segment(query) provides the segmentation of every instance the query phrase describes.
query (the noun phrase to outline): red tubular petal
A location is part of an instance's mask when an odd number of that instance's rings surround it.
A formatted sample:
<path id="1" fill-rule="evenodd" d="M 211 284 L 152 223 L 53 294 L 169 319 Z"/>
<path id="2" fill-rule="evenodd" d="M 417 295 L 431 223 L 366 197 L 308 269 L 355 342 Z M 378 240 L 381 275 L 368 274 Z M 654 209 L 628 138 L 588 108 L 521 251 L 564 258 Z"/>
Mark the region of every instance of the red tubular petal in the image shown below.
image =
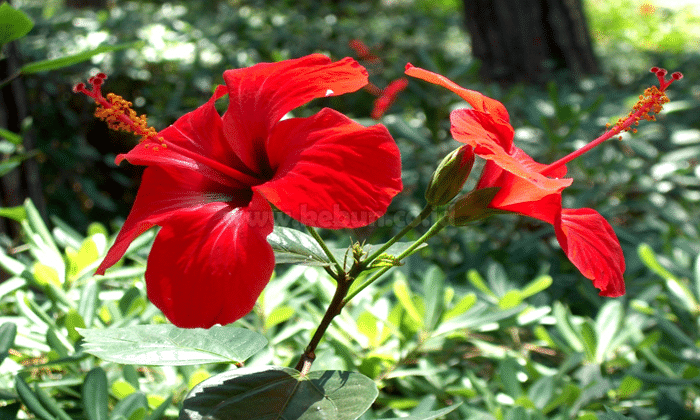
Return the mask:
<path id="1" fill-rule="evenodd" d="M 229 106 L 223 117 L 224 132 L 237 154 L 248 167 L 259 173 L 266 172 L 263 153 L 266 139 L 270 130 L 287 112 L 316 98 L 338 95 L 358 90 L 368 83 L 368 75 L 367 70 L 350 57 L 333 63 L 324 55 L 314 54 L 302 58 L 275 63 L 262 63 L 248 68 L 225 71 L 224 77 L 229 93 Z"/>
<path id="2" fill-rule="evenodd" d="M 280 122 L 271 133 L 268 146 L 268 156 L 276 175 L 271 181 L 253 188 L 282 211 L 304 224 L 317 227 L 338 229 L 365 226 L 384 214 L 392 198 L 402 189 L 400 156 L 398 148 L 385 127 L 380 125 L 365 127 L 331 109 L 324 109 L 312 117 L 286 120 Z"/>
<path id="3" fill-rule="evenodd" d="M 97 274 L 104 274 L 105 270 L 113 265 L 123 256 L 131 242 L 138 236 L 153 226 L 157 225 L 180 212 L 195 211 L 210 201 L 217 199 L 221 201 L 230 201 L 239 205 L 247 203 L 250 198 L 250 190 L 233 190 L 229 187 L 215 184 L 197 172 L 170 168 L 166 169 L 157 166 L 147 167 L 144 172 L 141 185 L 131 211 L 120 231 L 113 245 L 96 271 Z"/>
<path id="4" fill-rule="evenodd" d="M 193 212 L 181 213 L 176 217 L 169 219 L 158 234 L 149 257 L 146 274 L 147 290 L 149 298 L 175 326 L 185 328 L 208 328 L 216 324 L 228 324 L 242 317 L 251 311 L 258 297 L 270 279 L 274 266 L 274 253 L 265 238 L 273 229 L 272 210 L 262 197 L 255 195 L 247 207 L 235 208 L 225 203 L 212 203 Z"/>
<path id="5" fill-rule="evenodd" d="M 625 268 L 624 256 L 618 239 L 609 223 L 598 213 L 591 209 L 583 209 L 564 209 L 561 214 L 561 218 L 555 225 L 556 236 L 562 248 L 570 260 L 580 271 L 584 276 L 593 281 L 594 286 L 600 290 L 600 296 L 617 297 L 625 294 L 625 286 L 623 276 Z"/>
<path id="6" fill-rule="evenodd" d="M 475 110 L 488 113 L 505 123 L 509 123 L 509 115 L 503 104 L 476 91 L 463 88 L 447 78 L 439 74 L 420 68 L 414 66 L 409 63 L 406 67 L 405 73 L 410 76 L 441 86 L 450 90 L 469 103 Z"/>

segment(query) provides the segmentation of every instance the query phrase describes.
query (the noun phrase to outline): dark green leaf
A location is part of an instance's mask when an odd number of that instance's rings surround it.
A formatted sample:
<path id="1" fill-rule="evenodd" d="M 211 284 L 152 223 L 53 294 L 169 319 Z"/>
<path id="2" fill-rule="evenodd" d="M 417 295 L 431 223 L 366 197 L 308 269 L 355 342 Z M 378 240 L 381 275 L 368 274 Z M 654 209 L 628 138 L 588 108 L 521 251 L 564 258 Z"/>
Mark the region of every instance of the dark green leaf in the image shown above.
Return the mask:
<path id="1" fill-rule="evenodd" d="M 367 410 L 376 398 L 378 393 L 375 383 L 370 379 L 358 373 L 334 371 L 314 371 L 303 377 L 295 369 L 271 366 L 260 368 L 245 368 L 226 372 L 203 381 L 192 389 L 184 401 L 180 416 L 180 420 L 216 420 L 241 419 L 254 420 L 273 419 L 324 420 L 354 420 Z"/>
<path id="2" fill-rule="evenodd" d="M 109 411 L 108 402 L 109 393 L 106 374 L 102 368 L 96 367 L 89 371 L 85 379 L 82 389 L 82 397 L 83 407 L 87 417 L 90 420 L 107 420 L 109 417 Z"/>
<path id="3" fill-rule="evenodd" d="M 10 348 L 14 345 L 15 338 L 17 333 L 17 325 L 11 322 L 6 322 L 0 326 L 0 364 L 8 356 Z"/>
<path id="4" fill-rule="evenodd" d="M 31 412 L 38 417 L 44 420 L 55 420 L 55 418 L 42 404 L 38 396 L 33 392 L 29 386 L 21 376 L 17 375 L 15 378 L 15 388 L 22 402 L 27 408 Z"/>
<path id="5" fill-rule="evenodd" d="M 141 41 L 134 43 L 128 43 L 113 45 L 104 45 L 81 53 L 53 59 L 44 60 L 24 65 L 20 70 L 22 74 L 29 74 L 52 70 L 58 69 L 82 62 L 86 61 L 96 55 L 103 53 L 116 51 L 131 48 L 137 48 L 141 45 Z"/>
<path id="6" fill-rule="evenodd" d="M 0 420 L 16 420 L 18 411 L 21 407 L 21 402 L 16 402 L 0 407 Z"/>
<path id="7" fill-rule="evenodd" d="M 332 264 L 328 258 L 315 240 L 309 235 L 294 229 L 277 226 L 275 226 L 274 231 L 266 238 L 274 250 L 276 263 L 286 263 L 323 266 Z"/>
<path id="8" fill-rule="evenodd" d="M 16 39 L 23 37 L 31 30 L 34 25 L 30 18 L 23 12 L 15 9 L 8 2 L 3 2 L 0 6 L 0 46 Z"/>
<path id="9" fill-rule="evenodd" d="M 108 361 L 124 364 L 153 365 L 188 365 L 208 363 L 224 363 L 241 362 L 256 353 L 266 345 L 267 341 L 262 335 L 246 329 L 230 326 L 215 326 L 209 329 L 181 329 L 171 325 L 139 325 L 123 328 L 95 329 L 78 329 L 85 339 L 83 349 L 87 352 Z"/>

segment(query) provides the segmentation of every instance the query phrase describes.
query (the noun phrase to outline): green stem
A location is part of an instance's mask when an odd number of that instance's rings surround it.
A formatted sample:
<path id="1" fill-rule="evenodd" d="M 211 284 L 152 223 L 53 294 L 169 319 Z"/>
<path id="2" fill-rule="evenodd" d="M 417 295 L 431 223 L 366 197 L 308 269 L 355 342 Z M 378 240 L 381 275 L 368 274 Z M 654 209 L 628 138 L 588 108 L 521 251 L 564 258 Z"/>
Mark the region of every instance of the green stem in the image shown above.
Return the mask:
<path id="1" fill-rule="evenodd" d="M 314 228 L 310 226 L 306 226 L 307 229 L 311 236 L 315 239 L 331 262 L 335 267 L 338 274 L 343 273 L 344 271 L 343 267 L 340 265 L 328 247 L 325 242 Z"/>
<path id="2" fill-rule="evenodd" d="M 395 262 L 399 262 L 403 259 L 410 255 L 420 246 L 438 233 L 449 224 L 448 220 L 450 216 L 446 214 L 439 219 L 430 229 L 410 246 L 395 258 Z M 347 304 L 350 300 L 375 281 L 395 265 L 383 267 L 350 293 L 343 299 L 343 306 Z"/>
<path id="3" fill-rule="evenodd" d="M 426 206 L 417 217 L 406 226 L 398 233 L 386 243 L 384 244 L 378 249 L 363 261 L 364 266 L 366 267 L 374 260 L 378 257 L 392 245 L 395 243 L 407 233 L 411 230 L 418 226 L 423 221 L 431 214 L 434 208 L 428 203 Z"/>

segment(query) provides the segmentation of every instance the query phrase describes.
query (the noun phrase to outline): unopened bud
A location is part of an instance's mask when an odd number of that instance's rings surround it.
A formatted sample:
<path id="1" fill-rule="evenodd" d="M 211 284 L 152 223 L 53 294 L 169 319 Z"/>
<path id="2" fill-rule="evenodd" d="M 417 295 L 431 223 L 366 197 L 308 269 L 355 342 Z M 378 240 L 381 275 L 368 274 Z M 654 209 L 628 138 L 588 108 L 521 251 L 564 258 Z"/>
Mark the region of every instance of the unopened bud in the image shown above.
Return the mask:
<path id="1" fill-rule="evenodd" d="M 433 206 L 438 206 L 446 204 L 450 201 L 461 191 L 464 184 L 470 173 L 475 160 L 473 150 L 471 146 L 465 145 L 447 155 L 442 161 L 434 172 L 426 190 L 425 197 L 428 203 Z"/>
<path id="2" fill-rule="evenodd" d="M 494 209 L 488 207 L 495 196 L 501 187 L 487 187 L 489 188 L 476 189 L 467 194 L 451 205 L 448 210 L 449 220 L 449 224 L 456 226 L 462 226 L 500 212 L 500 210 Z"/>

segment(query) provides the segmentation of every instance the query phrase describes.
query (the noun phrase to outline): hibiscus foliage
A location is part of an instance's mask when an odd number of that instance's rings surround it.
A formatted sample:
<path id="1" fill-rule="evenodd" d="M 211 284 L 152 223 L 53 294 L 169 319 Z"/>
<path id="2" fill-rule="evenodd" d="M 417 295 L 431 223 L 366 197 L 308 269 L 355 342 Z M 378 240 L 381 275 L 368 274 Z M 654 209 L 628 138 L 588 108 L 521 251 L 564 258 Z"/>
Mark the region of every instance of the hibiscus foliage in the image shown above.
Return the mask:
<path id="1" fill-rule="evenodd" d="M 546 86 L 491 86 L 478 81 L 453 2 L 440 2 L 440 7 L 365 2 L 300 3 L 281 11 L 265 4 L 125 2 L 99 12 L 63 10 L 56 2 L 18 2 L 36 22 L 21 48 L 38 62 L 51 50 L 70 58 L 59 65 L 76 64 L 108 50 L 88 65 L 23 78 L 40 98 L 31 109 L 46 171 L 50 221 L 43 221 L 32 201 L 0 211 L 19 225 L 21 236 L 0 249 L 0 266 L 6 278 L 0 286 L 0 415 L 7 418 L 160 419 L 296 418 L 309 419 L 543 419 L 696 418 L 699 404 L 700 235 L 697 231 L 697 101 L 692 93 L 697 57 L 660 56 L 653 64 L 684 70 L 684 81 L 655 68 L 656 76 L 615 64 L 606 75 L 575 83 L 565 77 Z M 655 122 L 642 122 L 638 130 L 570 162 L 558 160 L 600 135 L 633 107 L 632 120 L 657 113 L 667 92 L 672 101 Z M 94 122 L 85 97 L 68 92 L 82 70 L 91 79 L 75 88 L 98 102 L 97 114 L 113 129 L 135 132 L 142 141 Z M 25 133 L 4 133 L 9 164 L 34 156 L 18 147 Z M 130 112 L 131 107 L 148 112 L 149 120 Z M 50 39 L 59 27 L 71 34 Z"/>

